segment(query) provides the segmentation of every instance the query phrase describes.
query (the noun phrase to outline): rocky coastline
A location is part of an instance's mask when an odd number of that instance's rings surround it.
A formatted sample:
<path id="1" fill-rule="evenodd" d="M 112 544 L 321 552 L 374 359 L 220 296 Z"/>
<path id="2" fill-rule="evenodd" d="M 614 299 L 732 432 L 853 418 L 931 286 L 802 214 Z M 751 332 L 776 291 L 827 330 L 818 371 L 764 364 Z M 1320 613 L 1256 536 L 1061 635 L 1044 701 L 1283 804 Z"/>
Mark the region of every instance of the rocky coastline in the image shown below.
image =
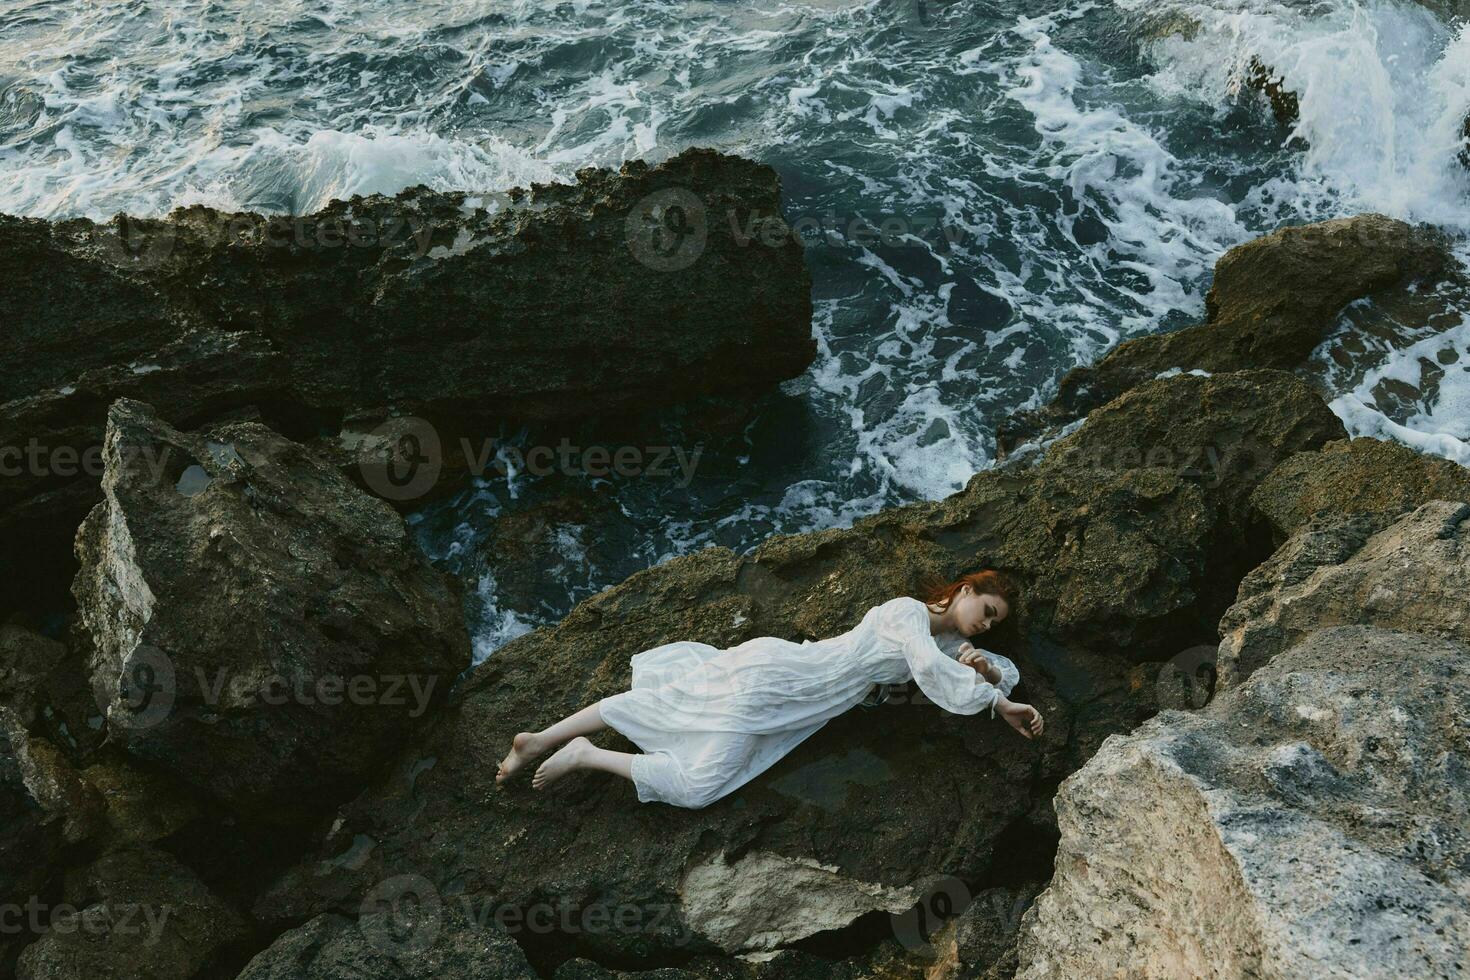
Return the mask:
<path id="1" fill-rule="evenodd" d="M 134 228 L 0 218 L 1 304 L 12 322 L 0 368 L 0 445 L 97 446 L 97 473 L 0 479 L 0 562 L 35 569 L 0 634 L 0 902 L 29 911 L 0 937 L 0 973 L 19 977 L 274 978 L 889 978 L 1461 975 L 1470 934 L 1465 716 L 1470 700 L 1470 470 L 1346 431 L 1301 369 L 1344 306 L 1456 274 L 1439 235 L 1376 215 L 1280 230 L 1221 258 L 1203 325 L 1130 341 L 1064 379 L 1053 405 L 1001 427 L 1010 457 L 946 499 L 885 510 L 842 528 L 771 538 L 746 555 L 714 547 L 650 568 L 578 604 L 562 621 L 515 639 L 472 672 L 459 586 L 415 550 L 396 501 L 363 473 L 396 445 L 393 418 L 426 417 L 449 432 L 491 416 L 556 420 L 745 394 L 800 373 L 811 360 L 810 280 L 792 235 L 740 242 L 728 212 L 782 224 L 775 173 L 748 161 L 692 150 L 656 168 L 633 164 L 485 202 L 419 190 L 332 205 L 326 218 L 433 230 L 356 248 L 267 243 L 266 219 L 190 210 Z M 948 716 L 910 690 L 835 720 L 748 788 L 701 811 L 638 804 L 625 781 L 580 779 L 548 796 L 493 780 L 509 737 L 625 687 L 631 654 L 677 637 L 729 646 L 755 636 L 826 637 L 926 576 L 985 567 L 1003 568 L 1025 584 L 1022 608 L 986 643 L 1016 660 L 1049 733 L 1033 744 L 988 719 Z M 692 259 L 667 232 L 702 209 L 705 233 Z"/>

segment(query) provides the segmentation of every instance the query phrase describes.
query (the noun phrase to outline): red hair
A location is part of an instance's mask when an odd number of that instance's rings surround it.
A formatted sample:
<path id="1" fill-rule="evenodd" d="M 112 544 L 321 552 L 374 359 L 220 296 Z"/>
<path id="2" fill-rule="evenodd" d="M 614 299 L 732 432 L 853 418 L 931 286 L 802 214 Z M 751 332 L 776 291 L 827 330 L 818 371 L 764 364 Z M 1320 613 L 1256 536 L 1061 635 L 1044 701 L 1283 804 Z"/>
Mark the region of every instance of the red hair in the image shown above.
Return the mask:
<path id="1" fill-rule="evenodd" d="M 940 606 L 941 610 L 946 609 L 964 585 L 969 585 L 976 594 L 995 594 L 1004 599 L 1009 606 L 1015 606 L 1019 591 L 1013 580 L 1003 573 L 992 568 L 964 575 L 946 584 L 942 578 L 932 577 L 921 589 L 921 600 Z"/>

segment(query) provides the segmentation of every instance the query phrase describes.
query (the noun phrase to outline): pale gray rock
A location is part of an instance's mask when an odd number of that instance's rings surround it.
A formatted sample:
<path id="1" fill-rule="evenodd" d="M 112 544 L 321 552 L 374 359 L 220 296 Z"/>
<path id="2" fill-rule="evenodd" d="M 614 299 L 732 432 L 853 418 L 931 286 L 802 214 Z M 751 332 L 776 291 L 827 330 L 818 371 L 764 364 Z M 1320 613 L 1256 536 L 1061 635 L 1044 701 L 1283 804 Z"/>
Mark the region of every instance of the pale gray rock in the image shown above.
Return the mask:
<path id="1" fill-rule="evenodd" d="M 1286 979 L 1464 977 L 1470 940 L 1470 817 L 1465 716 L 1470 708 L 1470 646 L 1443 638 L 1366 626 L 1343 626 L 1317 632 L 1196 714 L 1166 711 L 1131 734 L 1112 737 L 1094 759 L 1063 783 L 1055 802 L 1061 839 L 1053 881 L 1024 919 L 1018 976 L 1027 980 L 1092 976 Z"/>
<path id="2" fill-rule="evenodd" d="M 1470 503 L 1461 501 L 1430 501 L 1395 520 L 1383 513 L 1319 515 L 1241 582 L 1238 598 L 1221 619 L 1218 661 L 1220 688 L 1235 687 L 1262 665 L 1315 630 L 1341 624 L 1365 624 L 1438 634 L 1470 643 Z"/>

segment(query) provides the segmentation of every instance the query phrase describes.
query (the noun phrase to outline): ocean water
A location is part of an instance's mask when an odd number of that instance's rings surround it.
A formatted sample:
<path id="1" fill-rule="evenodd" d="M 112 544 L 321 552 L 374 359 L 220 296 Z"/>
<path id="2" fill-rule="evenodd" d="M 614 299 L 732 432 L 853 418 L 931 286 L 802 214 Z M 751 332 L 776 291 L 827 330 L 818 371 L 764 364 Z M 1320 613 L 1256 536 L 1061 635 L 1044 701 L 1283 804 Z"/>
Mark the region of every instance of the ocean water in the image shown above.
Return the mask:
<path id="1" fill-rule="evenodd" d="M 805 0 L 592 2 L 185 0 L 11 0 L 0 26 L 0 210 L 38 216 L 157 214 L 187 203 L 305 214 L 332 199 L 411 186 L 495 190 L 702 145 L 751 156 L 781 173 L 789 218 L 810 228 L 806 251 L 814 277 L 816 364 L 760 401 L 743 432 L 697 444 L 676 412 L 659 437 L 697 461 L 691 473 L 596 478 L 516 469 L 514 451 L 547 436 L 515 427 L 496 433 L 509 466 L 413 518 L 428 551 L 469 584 L 478 657 L 638 569 L 715 543 L 743 551 L 770 534 L 844 525 L 886 506 L 947 495 L 994 461 L 994 429 L 1009 413 L 1044 403 L 1067 368 L 1092 360 L 1121 340 L 1198 320 L 1213 263 L 1227 248 L 1283 224 L 1374 210 L 1470 235 L 1470 177 L 1457 160 L 1470 101 L 1470 42 L 1462 26 L 1417 3 L 1095 0 L 1080 3 Z M 1411 311 L 1352 310 L 1315 360 L 1350 431 L 1393 438 L 1470 465 L 1470 303 L 1446 294 L 1431 326 Z M 1301 98 L 1298 122 L 1283 126 L 1246 82 L 1254 60 L 1271 66 Z M 866 222 L 887 232 L 878 242 L 852 231 Z"/>

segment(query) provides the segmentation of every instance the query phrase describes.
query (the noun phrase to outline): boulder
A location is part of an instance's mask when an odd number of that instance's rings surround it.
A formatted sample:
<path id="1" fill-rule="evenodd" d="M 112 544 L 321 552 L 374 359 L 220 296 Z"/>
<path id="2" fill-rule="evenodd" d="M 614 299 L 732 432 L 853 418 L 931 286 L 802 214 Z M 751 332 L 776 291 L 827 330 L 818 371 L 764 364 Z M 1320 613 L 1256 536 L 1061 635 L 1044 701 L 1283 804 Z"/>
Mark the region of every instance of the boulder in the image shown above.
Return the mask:
<path id="1" fill-rule="evenodd" d="M 55 893 L 60 867 L 82 849 L 99 824 L 98 798 L 70 767 L 60 751 L 44 739 L 29 734 L 13 710 L 0 706 L 0 975 L 12 976 L 17 952 L 38 935 L 40 912 Z"/>
<path id="2" fill-rule="evenodd" d="M 1362 624 L 1437 634 L 1470 644 L 1470 502 L 1431 501 L 1394 520 L 1382 514 L 1322 514 L 1297 533 L 1240 583 L 1238 601 L 1221 617 L 1218 661 L 1220 688 L 1236 687 L 1265 664 L 1315 630 L 1337 625 Z"/>
<path id="3" fill-rule="evenodd" d="M 122 980 L 184 980 L 211 973 L 247 935 L 244 920 L 166 851 L 144 847 L 111 851 L 86 868 L 68 874 L 61 900 L 42 909 L 43 934 L 20 953 L 16 980 L 73 980 L 78 977 L 107 977 Z"/>
<path id="4" fill-rule="evenodd" d="M 1341 309 L 1354 300 L 1441 278 L 1455 268 L 1443 235 L 1429 226 L 1414 226 L 1374 213 L 1283 229 L 1232 248 L 1216 263 L 1214 281 L 1206 300 L 1207 319 L 1203 323 L 1172 332 L 1125 340 L 1094 365 L 1076 367 L 1061 379 L 1055 399 L 1044 408 L 1007 419 L 996 438 L 1004 454 L 1025 443 L 1047 437 L 1134 386 L 1169 370 L 1221 372 L 1254 368 L 1297 369 L 1326 336 Z"/>
<path id="5" fill-rule="evenodd" d="M 111 849 L 140 844 L 152 844 L 172 837 L 204 815 L 204 808 L 186 789 L 164 774 L 140 769 L 124 760 L 110 755 L 84 768 L 80 775 L 96 793 L 101 805 L 102 825 L 98 838 L 102 847 Z"/>
<path id="6" fill-rule="evenodd" d="M 98 703 L 106 706 L 108 738 L 146 766 L 162 769 L 240 814 L 274 826 L 301 822 L 355 788 L 446 693 L 471 656 L 458 591 L 426 563 L 391 506 L 360 491 L 320 458 L 257 423 L 228 423 L 194 435 L 178 432 L 141 403 L 121 400 L 110 409 L 104 455 L 103 499 L 76 536 L 81 569 L 74 585 L 80 620 L 95 642 L 89 672 Z"/>
<path id="7" fill-rule="evenodd" d="M 540 184 L 498 195 L 410 189 L 393 198 L 377 195 L 332 203 L 316 214 L 294 217 L 219 212 L 197 205 L 160 219 L 121 218 L 110 225 L 0 218 L 0 267 L 13 287 L 0 298 L 16 328 L 5 337 L 0 403 L 67 386 L 91 371 L 129 365 L 138 375 L 156 372 L 155 353 L 193 328 L 249 336 L 279 357 L 258 366 L 258 376 L 279 372 L 293 401 L 325 412 L 390 403 L 409 413 L 528 419 L 580 417 L 671 403 L 694 394 L 760 389 L 801 372 L 815 354 L 802 246 L 781 218 L 779 179 L 767 165 L 695 148 L 654 167 L 631 161 L 618 172 L 586 168 L 572 185 Z"/>
<path id="8" fill-rule="evenodd" d="M 1470 646 L 1444 638 L 1368 626 L 1342 626 L 1317 631 L 1198 713 L 1164 712 L 1131 734 L 1110 738 L 1095 758 L 1064 782 L 1055 800 L 1061 839 L 1053 881 L 1023 920 L 1017 976 L 1026 980 L 1087 976 L 1300 978 L 1409 976 L 1446 978 L 1463 976 L 1465 950 L 1470 943 L 1470 900 L 1462 874 L 1470 855 L 1470 798 L 1463 716 L 1470 697 Z"/>
<path id="9" fill-rule="evenodd" d="M 108 404 L 121 397 L 147 401 L 174 423 L 189 429 L 252 405 L 268 424 L 298 440 L 333 431 L 346 415 L 421 416 L 443 439 L 437 451 L 453 457 L 458 432 L 503 420 L 549 420 L 646 411 L 696 396 L 744 396 L 801 373 L 816 354 L 803 246 L 781 217 L 779 178 L 765 165 L 705 150 L 689 150 L 655 167 L 632 161 L 617 172 L 588 168 L 570 185 L 537 185 L 499 195 L 413 190 L 332 203 L 316 214 L 295 217 L 222 213 L 198 205 L 159 219 L 59 222 L 0 216 L 0 321 L 13 325 L 0 340 L 0 539 L 0 558 L 35 579 L 40 562 L 99 498 L 97 461 Z"/>
<path id="10" fill-rule="evenodd" d="M 1015 942 L 1023 915 L 1033 902 L 1041 886 L 1033 884 L 1017 888 L 1004 886 L 988 889 L 978 895 L 934 937 L 941 954 L 935 965 L 925 976 L 925 980 L 971 980 L 975 978 L 1012 978 L 1015 970 Z"/>
<path id="11" fill-rule="evenodd" d="M 1470 501 L 1470 469 L 1449 460 L 1420 453 L 1402 444 L 1369 438 L 1332 441 L 1318 450 L 1285 458 L 1252 492 L 1250 502 L 1270 522 L 1279 540 L 1285 540 L 1318 512 L 1385 512 L 1394 516 L 1434 499 Z"/>
<path id="12" fill-rule="evenodd" d="M 66 646 L 14 624 L 0 625 L 0 707 L 14 712 L 22 725 L 29 727 L 41 718 L 43 710 L 49 706 L 48 689 L 51 672 L 67 658 Z"/>
<path id="13" fill-rule="evenodd" d="M 58 686 L 56 676 L 69 661 L 68 650 L 64 644 L 15 624 L 0 625 L 0 706 L 15 712 L 21 724 L 30 727 L 39 723 L 46 712 L 54 709 L 54 687 Z"/>
<path id="14" fill-rule="evenodd" d="M 1249 490 L 1297 447 L 1314 448 L 1344 434 L 1341 424 L 1307 386 L 1283 371 L 1245 371 L 1206 377 L 1182 374 L 1146 382 L 1092 413 L 1078 430 L 1052 444 L 1029 482 L 1021 485 L 1005 470 L 976 475 L 963 495 L 948 499 L 928 518 L 934 539 L 976 550 L 994 564 L 1021 572 L 1028 584 L 1025 608 L 1035 627 L 1097 650 L 1131 650 L 1136 660 L 1167 655 L 1212 631 L 1218 615 L 1234 597 L 1234 583 L 1270 552 L 1270 540 L 1249 506 Z M 966 526 L 952 527 L 954 510 L 961 509 Z"/>
<path id="15" fill-rule="evenodd" d="M 1206 379 L 1184 375 L 1145 385 L 1096 425 L 1146 453 L 1155 439 L 1169 460 L 1120 452 L 1098 467 L 1059 447 L 1038 465 L 986 471 L 950 499 L 888 510 L 844 528 L 772 538 L 745 557 L 715 547 L 656 566 L 578 604 L 560 624 L 520 636 L 475 670 L 444 714 L 361 797 L 344 807 L 317 855 L 286 875 L 254 907 L 264 921 L 298 922 L 322 913 L 352 914 L 366 895 L 407 874 L 481 906 L 595 919 L 604 925 L 518 937 L 535 963 L 553 967 L 575 955 L 627 966 L 654 966 L 710 953 L 776 955 L 817 943 L 843 959 L 870 947 L 873 926 L 925 904 L 937 886 L 956 881 L 973 893 L 1045 879 L 1052 845 L 1047 803 L 1057 782 L 1111 732 L 1126 731 L 1152 711 L 1151 687 L 1130 662 L 1213 627 L 1229 598 L 1206 585 L 1226 564 L 1216 552 L 1237 537 L 1231 517 L 1249 481 L 1287 455 L 1341 435 L 1340 424 L 1298 380 L 1279 372 L 1243 372 Z M 983 565 L 1002 566 L 1025 581 L 1026 598 L 1010 623 L 986 642 L 1020 658 L 1024 691 L 1052 720 L 1047 739 L 1032 744 L 993 719 L 949 716 L 910 693 L 836 719 L 761 778 L 702 811 L 638 804 L 626 781 L 579 774 L 548 795 L 494 784 L 495 766 L 516 731 L 537 728 L 627 686 L 630 655 L 678 637 L 729 647 L 756 636 L 821 637 L 847 630 L 873 605 L 906 591 L 925 573 L 950 574 Z M 1204 444 L 1221 448 L 1217 473 L 1190 472 Z M 1068 445 L 1090 452 L 1101 438 L 1088 422 Z M 1162 424 L 1194 414 L 1189 426 Z"/>

